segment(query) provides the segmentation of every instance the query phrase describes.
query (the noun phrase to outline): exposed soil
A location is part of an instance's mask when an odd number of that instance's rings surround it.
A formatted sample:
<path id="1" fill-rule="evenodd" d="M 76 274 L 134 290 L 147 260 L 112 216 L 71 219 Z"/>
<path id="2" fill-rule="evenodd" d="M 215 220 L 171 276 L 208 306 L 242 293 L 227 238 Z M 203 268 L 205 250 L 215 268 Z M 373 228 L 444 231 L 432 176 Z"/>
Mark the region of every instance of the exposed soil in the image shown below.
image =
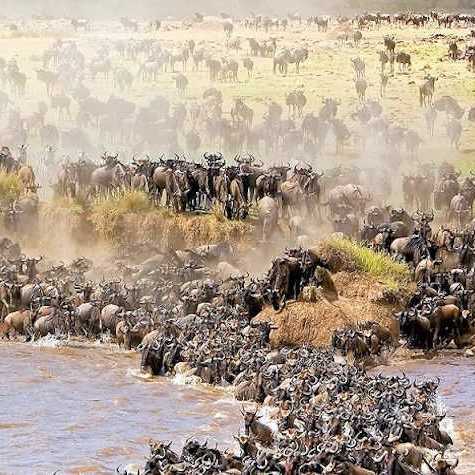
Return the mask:
<path id="1" fill-rule="evenodd" d="M 401 307 L 404 301 L 404 295 L 399 295 L 397 301 L 388 298 L 392 293 L 382 284 L 368 275 L 356 272 L 338 272 L 332 276 L 340 296 L 337 301 L 331 302 L 322 297 L 316 302 L 289 302 L 283 310 L 277 312 L 271 307 L 266 308 L 255 318 L 259 320 L 270 320 L 279 328 L 271 333 L 271 342 L 274 347 L 286 345 L 293 346 L 307 344 L 315 346 L 325 346 L 329 344 L 334 331 L 348 325 L 356 325 L 361 322 L 371 320 L 390 330 L 396 337 L 398 332 L 393 316 Z"/>

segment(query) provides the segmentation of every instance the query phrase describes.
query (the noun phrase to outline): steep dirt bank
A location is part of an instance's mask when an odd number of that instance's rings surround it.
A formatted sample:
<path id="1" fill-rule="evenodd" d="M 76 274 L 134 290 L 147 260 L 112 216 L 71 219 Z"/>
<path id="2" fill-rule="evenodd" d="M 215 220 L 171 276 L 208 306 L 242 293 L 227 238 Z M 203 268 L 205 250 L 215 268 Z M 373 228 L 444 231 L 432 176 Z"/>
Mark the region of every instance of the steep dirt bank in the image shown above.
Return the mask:
<path id="1" fill-rule="evenodd" d="M 106 206 L 87 208 L 82 208 L 76 204 L 61 200 L 61 201 L 43 204 L 40 209 L 40 220 L 43 236 L 45 230 L 61 229 L 61 239 L 79 245 L 98 241 L 105 245 L 139 244 L 149 242 L 158 247 L 178 249 L 227 241 L 237 244 L 242 244 L 252 239 L 254 226 L 248 222 L 236 221 L 229 221 L 217 213 L 201 214 L 184 213 L 180 214 L 174 213 L 167 210 L 147 207 L 136 209 L 125 207 Z"/>
<path id="2" fill-rule="evenodd" d="M 394 336 L 398 336 L 397 325 L 393 315 L 402 308 L 403 302 L 399 300 L 388 301 L 388 290 L 386 286 L 366 274 L 358 272 L 342 272 L 332 275 L 339 294 L 338 300 L 331 302 L 323 298 L 315 302 L 290 302 L 282 312 L 273 311 L 272 307 L 268 307 L 256 318 L 272 321 L 278 329 L 272 332 L 271 342 L 274 346 L 297 345 L 309 344 L 317 347 L 329 345 L 334 331 L 348 325 L 352 326 L 364 321 L 371 320 L 392 331 Z"/>
<path id="3" fill-rule="evenodd" d="M 414 288 L 414 284 L 410 282 L 410 275 L 407 267 L 397 263 L 387 256 L 374 252 L 348 240 L 330 238 L 319 243 L 312 251 L 325 259 L 332 273 L 332 278 L 338 292 L 338 300 L 330 301 L 320 294 L 313 302 L 303 301 L 289 302 L 282 311 L 276 311 L 271 307 L 266 308 L 255 318 L 259 320 L 270 320 L 278 328 L 271 333 L 271 343 L 276 347 L 285 345 L 296 346 L 306 344 L 319 347 L 328 345 L 335 330 L 348 326 L 354 326 L 362 322 L 371 320 L 390 330 L 395 337 L 399 336 L 397 321 L 393 317 L 395 313 L 402 309 Z"/>

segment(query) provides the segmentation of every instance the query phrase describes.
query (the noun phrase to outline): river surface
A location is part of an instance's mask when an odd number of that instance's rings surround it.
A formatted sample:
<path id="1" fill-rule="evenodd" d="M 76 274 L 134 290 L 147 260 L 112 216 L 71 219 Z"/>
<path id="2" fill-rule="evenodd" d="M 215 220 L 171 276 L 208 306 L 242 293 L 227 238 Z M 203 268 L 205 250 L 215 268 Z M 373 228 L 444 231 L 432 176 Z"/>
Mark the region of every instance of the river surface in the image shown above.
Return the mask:
<path id="1" fill-rule="evenodd" d="M 223 391 L 176 384 L 171 379 L 161 378 L 148 381 L 138 377 L 139 360 L 137 354 L 93 348 L 78 348 L 64 347 L 54 348 L 0 343 L 0 474 L 51 474 L 57 470 L 67 474 L 111 474 L 119 464 L 133 462 L 142 463 L 148 452 L 148 440 L 152 438 L 174 441 L 174 447 L 179 449 L 188 436 L 219 443 L 220 447 L 234 446 L 232 436 L 239 431 L 240 405 Z"/>
<path id="2" fill-rule="evenodd" d="M 443 423 L 444 428 L 448 430 L 454 440 L 454 448 L 453 455 L 459 457 L 461 463 L 457 469 L 457 475 L 475 475 L 475 359 L 448 354 L 442 354 L 433 360 L 416 360 L 394 363 L 391 367 L 377 368 L 376 372 L 380 371 L 386 374 L 399 374 L 402 370 L 410 379 L 432 378 L 439 377 L 441 380 L 439 388 L 441 411 L 447 414 L 447 418 Z"/>
<path id="3" fill-rule="evenodd" d="M 148 452 L 147 441 L 151 438 L 173 441 L 178 450 L 186 438 L 192 436 L 218 443 L 222 447 L 234 446 L 232 436 L 239 431 L 240 407 L 226 392 L 205 388 L 178 384 L 173 380 L 162 378 L 149 381 L 141 379 L 138 374 L 138 355 L 99 348 L 44 347 L 1 343 L 0 348 L 0 474 L 52 474 L 57 469 L 66 474 L 111 474 L 119 464 L 130 462 L 142 463 Z M 440 358 L 428 361 L 415 360 L 375 369 L 387 373 L 393 373 L 403 369 L 411 378 L 440 376 L 441 380 L 440 395 L 448 417 L 448 428 L 454 435 L 457 455 L 462 456 L 458 474 L 475 474 L 475 360 L 446 355 Z"/>

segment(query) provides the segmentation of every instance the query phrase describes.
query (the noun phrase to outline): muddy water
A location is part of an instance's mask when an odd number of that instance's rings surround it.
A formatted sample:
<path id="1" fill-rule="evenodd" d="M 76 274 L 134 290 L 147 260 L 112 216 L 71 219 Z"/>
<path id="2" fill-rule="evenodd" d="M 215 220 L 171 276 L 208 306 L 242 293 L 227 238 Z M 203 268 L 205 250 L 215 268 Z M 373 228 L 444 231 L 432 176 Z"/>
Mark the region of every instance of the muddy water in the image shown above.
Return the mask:
<path id="1" fill-rule="evenodd" d="M 432 378 L 439 377 L 441 381 L 439 389 L 441 406 L 441 410 L 447 413 L 446 427 L 453 436 L 454 440 L 454 455 L 460 457 L 460 465 L 456 473 L 460 475 L 475 475 L 475 360 L 461 356 L 449 355 L 442 355 L 432 360 L 415 360 L 410 362 L 398 363 L 393 364 L 391 368 L 376 368 L 376 372 L 381 371 L 386 374 L 397 374 L 396 368 L 404 371 L 406 375 L 412 378 Z"/>
<path id="2" fill-rule="evenodd" d="M 223 448 L 232 444 L 232 437 L 239 429 L 239 405 L 223 392 L 181 385 L 166 379 L 147 381 L 139 378 L 135 371 L 139 364 L 137 355 L 87 348 L 50 348 L 1 343 L 0 348 L 0 474 L 51 474 L 56 470 L 69 474 L 111 474 L 119 464 L 126 462 L 143 462 L 149 437 L 179 442 L 192 435 L 218 442 Z"/>
<path id="3" fill-rule="evenodd" d="M 177 442 L 176 447 L 189 436 L 205 438 L 224 447 L 232 445 L 232 437 L 239 429 L 239 405 L 227 394 L 220 391 L 181 385 L 168 379 L 142 380 L 137 373 L 139 355 L 95 348 L 53 348 L 1 343 L 0 348 L 0 474 L 50 474 L 57 470 L 67 474 L 111 474 L 119 464 L 132 461 L 141 463 L 147 453 L 148 438 L 158 438 Z M 462 461 L 458 474 L 475 474 L 475 360 L 445 355 L 441 358 L 428 361 L 410 361 L 374 370 L 392 374 L 402 369 L 411 378 L 440 376 L 441 380 L 441 401 L 447 413 L 449 429 L 455 436 L 455 448 Z"/>

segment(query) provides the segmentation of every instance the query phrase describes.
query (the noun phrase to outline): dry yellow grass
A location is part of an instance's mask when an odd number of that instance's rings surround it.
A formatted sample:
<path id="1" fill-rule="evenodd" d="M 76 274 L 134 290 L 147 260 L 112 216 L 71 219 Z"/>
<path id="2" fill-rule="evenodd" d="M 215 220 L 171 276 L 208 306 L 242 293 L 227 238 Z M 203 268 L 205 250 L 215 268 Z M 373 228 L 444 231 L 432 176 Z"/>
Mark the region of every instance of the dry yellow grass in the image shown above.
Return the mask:
<path id="1" fill-rule="evenodd" d="M 146 194 L 140 191 L 128 190 L 122 190 L 101 196 L 92 204 L 90 218 L 99 236 L 106 240 L 113 242 L 126 241 L 131 242 L 145 239 L 150 239 L 166 247 L 171 246 L 175 248 L 220 242 L 225 241 L 241 242 L 252 237 L 253 227 L 250 223 L 239 221 L 229 221 L 217 212 L 204 215 L 198 215 L 187 213 L 175 213 L 165 209 L 154 207 Z"/>
<path id="2" fill-rule="evenodd" d="M 19 178 L 16 173 L 8 173 L 4 170 L 0 170 L 0 203 L 4 206 L 9 204 L 18 199 L 21 194 L 24 190 L 23 184 Z"/>
<path id="3" fill-rule="evenodd" d="M 349 239 L 331 237 L 317 246 L 317 252 L 327 257 L 334 270 L 345 270 L 350 271 L 355 270 L 363 273 L 391 288 L 398 288 L 409 283 L 411 276 L 409 267 L 405 264 L 398 262 L 391 258 L 388 254 L 374 251 Z"/>

